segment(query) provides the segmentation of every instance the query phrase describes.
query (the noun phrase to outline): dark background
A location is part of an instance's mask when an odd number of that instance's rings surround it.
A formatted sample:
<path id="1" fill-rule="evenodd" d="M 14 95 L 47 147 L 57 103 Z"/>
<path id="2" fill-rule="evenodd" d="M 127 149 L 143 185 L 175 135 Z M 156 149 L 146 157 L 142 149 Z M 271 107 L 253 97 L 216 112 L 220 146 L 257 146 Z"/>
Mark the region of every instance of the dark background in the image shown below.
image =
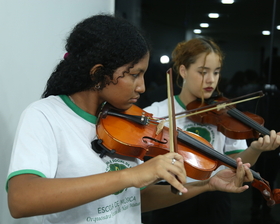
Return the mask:
<path id="1" fill-rule="evenodd" d="M 210 37 L 220 46 L 225 55 L 219 88 L 227 98 L 231 98 L 259 91 L 264 92 L 264 97 L 249 102 L 236 105 L 241 111 L 250 111 L 264 118 L 264 126 L 270 130 L 280 131 L 280 58 L 279 54 L 280 42 L 280 30 L 275 29 L 280 23 L 280 0 L 236 0 L 232 5 L 223 5 L 220 0 L 116 0 L 116 15 L 124 17 L 143 30 L 151 42 L 152 46 L 151 58 L 149 68 L 145 75 L 146 85 L 146 90 L 137 105 L 143 108 L 155 101 L 166 99 L 166 72 L 170 64 L 161 65 L 159 61 L 161 55 L 167 55 L 171 58 L 171 53 L 178 42 L 191 39 L 199 36 Z M 251 187 L 246 193 L 233 195 L 232 200 L 234 205 L 232 210 L 234 218 L 234 224 L 261 223 L 280 223 L 280 205 L 276 205 L 271 209 L 266 206 L 259 191 Z M 280 188 L 279 174 L 279 148 L 273 152 L 263 153 L 253 169 L 260 173 L 262 177 L 270 182 L 271 188 Z M 210 19 L 207 15 L 212 12 L 220 13 L 219 19 Z M 199 24 L 203 22 L 209 23 L 209 28 L 200 28 Z M 262 35 L 262 30 L 269 30 L 272 34 L 267 36 Z M 201 29 L 202 33 L 198 35 L 193 33 L 193 29 Z M 175 85 L 174 90 L 175 94 L 179 93 L 180 89 Z M 253 140 L 249 138 L 248 143 Z"/>
<path id="2" fill-rule="evenodd" d="M 224 65 L 221 73 L 222 77 L 219 87 L 226 97 L 230 98 L 261 90 L 266 95 L 259 100 L 238 105 L 240 110 L 247 110 L 259 114 L 265 118 L 266 128 L 280 130 L 280 105 L 280 101 L 278 97 L 280 85 L 280 58 L 279 54 L 280 40 L 280 30 L 276 30 L 276 26 L 280 24 L 280 0 L 236 0 L 232 5 L 222 4 L 220 0 L 116 0 L 116 15 L 121 16 L 129 20 L 144 31 L 152 44 L 151 58 L 149 68 L 145 76 L 146 82 L 146 92 L 138 103 L 139 106 L 144 107 L 149 105 L 154 101 L 166 98 L 166 92 L 161 92 L 166 82 L 166 71 L 170 66 L 170 64 L 160 64 L 159 60 L 161 55 L 167 55 L 171 58 L 171 53 L 178 42 L 190 39 L 199 36 L 211 37 L 221 48 L 225 55 Z M 208 18 L 208 13 L 217 12 L 221 16 L 217 19 L 212 19 Z M 200 28 L 198 24 L 205 22 L 210 24 L 209 28 Z M 194 34 L 193 30 L 199 27 L 203 32 L 199 35 Z M 271 31 L 271 35 L 267 36 L 262 35 L 262 30 L 267 30 Z M 176 93 L 180 90 L 175 88 Z M 272 62 L 268 59 L 272 57 Z"/>

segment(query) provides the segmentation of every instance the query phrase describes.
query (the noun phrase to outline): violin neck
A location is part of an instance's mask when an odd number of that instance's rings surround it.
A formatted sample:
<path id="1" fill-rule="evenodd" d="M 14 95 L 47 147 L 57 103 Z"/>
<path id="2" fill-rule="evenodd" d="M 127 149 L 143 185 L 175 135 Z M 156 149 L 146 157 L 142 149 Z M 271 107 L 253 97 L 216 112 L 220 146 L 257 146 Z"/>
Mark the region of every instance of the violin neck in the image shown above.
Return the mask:
<path id="1" fill-rule="evenodd" d="M 217 160 L 229 167 L 236 169 L 237 167 L 236 161 L 233 159 L 225 155 L 220 153 L 209 146 L 187 134 L 179 129 L 178 130 L 178 141 L 180 141 L 184 144 L 188 145 L 192 148 L 196 149 L 199 152 L 215 160 Z M 262 178 L 258 173 L 253 170 L 251 170 L 251 171 L 253 175 L 254 179 L 261 180 L 262 180 Z"/>
<path id="2" fill-rule="evenodd" d="M 246 115 L 237 109 L 235 108 L 233 108 L 227 111 L 227 113 L 231 116 L 242 122 L 252 128 L 257 131 L 263 135 L 270 135 L 270 131 Z"/>

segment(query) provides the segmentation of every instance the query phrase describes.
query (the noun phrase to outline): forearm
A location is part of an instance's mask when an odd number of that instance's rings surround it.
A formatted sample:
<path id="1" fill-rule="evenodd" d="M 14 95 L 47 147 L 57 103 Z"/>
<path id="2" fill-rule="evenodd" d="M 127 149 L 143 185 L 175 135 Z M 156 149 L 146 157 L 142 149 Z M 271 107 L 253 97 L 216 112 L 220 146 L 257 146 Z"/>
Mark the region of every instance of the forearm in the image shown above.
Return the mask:
<path id="1" fill-rule="evenodd" d="M 177 195 L 171 192 L 171 186 L 169 185 L 152 185 L 141 191 L 141 200 L 142 212 L 146 212 L 166 207 L 176 204 L 189 199 L 202 193 L 210 190 L 210 188 L 208 184 L 209 180 L 204 180 L 206 181 L 198 181 L 190 183 L 186 183 L 185 185 L 188 190 L 188 192 L 181 195 Z"/>
<path id="2" fill-rule="evenodd" d="M 254 165 L 262 152 L 259 150 L 253 149 L 250 145 L 247 149 L 237 154 L 232 155 L 231 157 L 234 159 L 238 158 L 239 156 L 242 159 L 243 163 L 251 163 L 249 164 Z"/>
<path id="3" fill-rule="evenodd" d="M 176 195 L 172 193 L 170 186 L 166 185 L 156 185 L 150 186 L 145 189 L 141 191 L 142 208 L 142 212 L 147 212 L 153 210 L 162 208 L 167 207 L 191 198 L 199 194 L 209 191 L 221 191 L 235 193 L 240 193 L 248 189 L 249 185 L 243 185 L 244 182 L 250 182 L 253 180 L 253 176 L 249 168 L 249 164 L 243 164 L 241 159 L 239 158 L 236 160 L 237 164 L 237 168 L 234 172 L 232 169 L 225 169 L 220 171 L 210 178 L 210 179 L 202 181 L 198 181 L 184 184 L 188 191 L 181 195 Z"/>
<path id="4" fill-rule="evenodd" d="M 52 213 L 62 211 L 93 201 L 123 189 L 129 186 L 129 181 L 125 181 L 122 171 L 115 171 L 91 176 L 76 178 L 71 178 L 53 179 L 43 178 L 33 175 L 20 175 L 15 177 L 10 180 L 8 198 L 9 206 L 12 216 L 16 218 Z"/>
<path id="5" fill-rule="evenodd" d="M 167 153 L 164 155 L 160 155 L 142 164 L 131 168 L 84 177 L 72 178 L 58 178 L 56 179 L 42 178 L 35 175 L 27 174 L 18 175 L 9 180 L 8 199 L 10 211 L 13 217 L 17 218 L 58 212 L 73 208 L 98 199 L 109 195 L 126 188 L 133 187 L 140 188 L 151 185 L 160 179 L 165 179 L 175 187 L 183 191 L 187 191 L 181 183 L 186 178 L 184 168 L 182 162 L 182 157 L 176 153 Z M 177 159 L 177 164 L 171 164 L 172 158 Z M 181 182 L 177 180 L 174 176 L 180 178 Z"/>

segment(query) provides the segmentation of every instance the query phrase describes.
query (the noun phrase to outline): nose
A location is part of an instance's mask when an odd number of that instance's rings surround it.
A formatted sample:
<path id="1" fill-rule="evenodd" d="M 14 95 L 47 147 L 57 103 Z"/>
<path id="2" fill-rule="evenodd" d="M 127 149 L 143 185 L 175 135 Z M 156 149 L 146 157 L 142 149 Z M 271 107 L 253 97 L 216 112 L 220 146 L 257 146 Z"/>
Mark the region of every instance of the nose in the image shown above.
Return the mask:
<path id="1" fill-rule="evenodd" d="M 142 75 L 141 79 L 140 77 L 137 83 L 136 82 L 136 87 L 135 91 L 139 93 L 140 93 L 140 94 L 145 92 L 145 85 L 144 78 Z"/>
<path id="2" fill-rule="evenodd" d="M 214 73 L 210 72 L 207 76 L 206 78 L 206 82 L 209 83 L 213 83 L 215 81 L 215 77 Z"/>

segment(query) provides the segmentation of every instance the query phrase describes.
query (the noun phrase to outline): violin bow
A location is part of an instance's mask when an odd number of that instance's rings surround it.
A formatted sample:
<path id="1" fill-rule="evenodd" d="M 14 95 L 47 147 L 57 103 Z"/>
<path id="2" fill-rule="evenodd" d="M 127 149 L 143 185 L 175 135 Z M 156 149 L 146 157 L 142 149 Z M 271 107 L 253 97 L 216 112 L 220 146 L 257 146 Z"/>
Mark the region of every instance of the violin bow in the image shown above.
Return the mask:
<path id="1" fill-rule="evenodd" d="M 175 118 L 174 113 L 175 115 L 174 106 L 173 85 L 172 76 L 172 68 L 171 68 L 167 71 L 166 76 L 167 74 L 167 92 L 168 98 L 169 124 L 169 133 L 170 139 L 169 137 L 170 142 L 169 147 L 170 145 L 170 152 L 176 152 L 178 151 L 177 142 L 177 138 L 176 125 Z M 172 186 L 171 187 L 171 191 L 175 194 L 182 195 L 182 193 Z"/>
<path id="2" fill-rule="evenodd" d="M 174 104 L 173 88 L 172 75 L 172 69 L 170 68 L 167 72 L 167 87 L 168 105 L 169 122 L 169 126 L 170 144 L 170 152 L 177 152 L 177 135 L 175 126 L 176 126 L 174 113 L 175 115 Z"/>
<path id="3" fill-rule="evenodd" d="M 252 100 L 257 99 L 264 96 L 263 92 L 261 91 L 257 91 L 259 92 L 256 92 L 242 96 L 232 99 L 225 100 L 225 101 L 212 104 L 202 107 L 197 108 L 190 110 L 186 110 L 186 111 L 175 114 L 175 116 L 182 115 L 178 117 L 177 118 L 177 119 L 181 118 L 195 115 L 213 110 L 219 110 L 223 109 L 228 106 L 233 105 L 237 105 L 235 104 L 241 103 Z M 235 100 L 246 97 L 251 95 L 255 95 L 256 94 L 260 94 L 257 96 L 253 97 L 237 101 L 234 102 L 234 99 Z M 164 116 L 159 119 L 164 119 L 168 117 L 169 116 Z M 185 114 L 183 115 L 182 114 Z"/>

